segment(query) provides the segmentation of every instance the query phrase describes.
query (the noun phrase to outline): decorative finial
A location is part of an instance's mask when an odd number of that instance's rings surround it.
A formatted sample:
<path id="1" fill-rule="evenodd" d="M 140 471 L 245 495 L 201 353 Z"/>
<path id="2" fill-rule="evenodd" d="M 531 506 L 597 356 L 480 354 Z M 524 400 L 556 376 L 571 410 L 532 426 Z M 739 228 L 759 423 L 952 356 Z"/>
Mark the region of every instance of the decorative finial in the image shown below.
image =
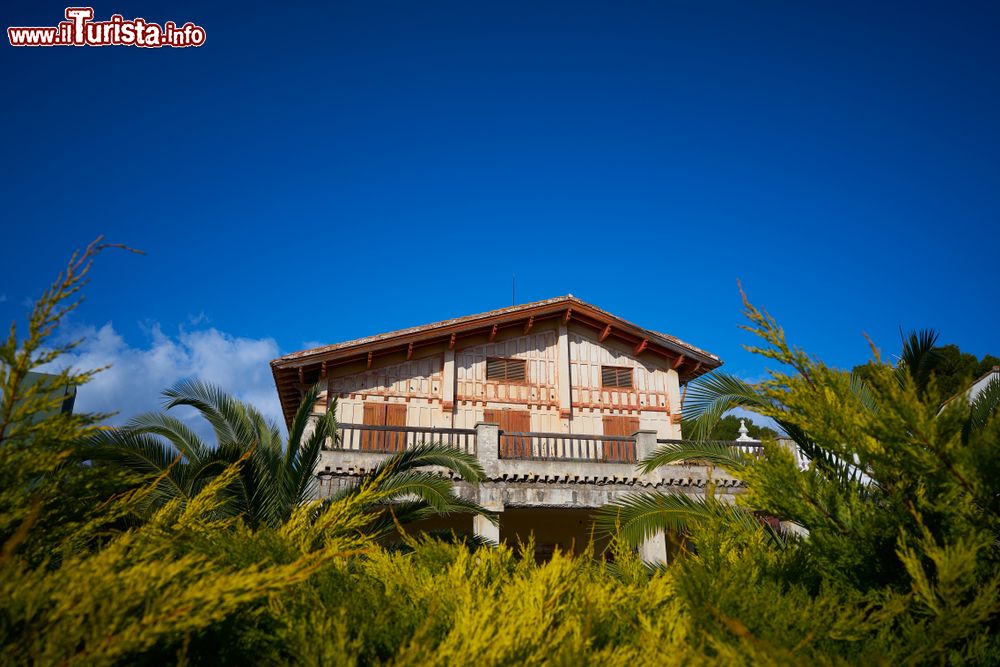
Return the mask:
<path id="1" fill-rule="evenodd" d="M 745 420 L 741 418 L 740 421 L 739 436 L 736 441 L 754 441 L 754 439 L 749 436 L 749 432 L 747 426 L 746 428 Z"/>

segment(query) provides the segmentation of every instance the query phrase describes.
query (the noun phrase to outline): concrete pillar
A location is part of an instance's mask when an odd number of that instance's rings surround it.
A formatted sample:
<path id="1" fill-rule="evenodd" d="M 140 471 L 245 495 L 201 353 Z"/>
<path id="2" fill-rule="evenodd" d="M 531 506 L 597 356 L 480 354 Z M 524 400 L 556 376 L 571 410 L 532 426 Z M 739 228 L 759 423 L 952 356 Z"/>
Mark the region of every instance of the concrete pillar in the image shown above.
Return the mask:
<path id="1" fill-rule="evenodd" d="M 636 454 L 639 461 L 651 455 L 658 448 L 657 439 L 657 431 L 653 430 L 640 430 L 632 434 L 636 441 Z"/>
<path id="2" fill-rule="evenodd" d="M 566 323 L 560 322 L 558 329 L 557 352 L 557 376 L 559 396 L 559 413 L 561 419 L 570 419 L 572 414 L 571 405 L 571 391 L 572 385 L 569 352 L 568 328 Z"/>
<path id="3" fill-rule="evenodd" d="M 496 477 L 499 472 L 499 424 L 480 422 L 475 425 L 476 435 L 476 455 L 479 462 L 488 477 Z"/>
<path id="4" fill-rule="evenodd" d="M 640 546 L 639 551 L 640 558 L 645 562 L 652 564 L 667 564 L 666 541 L 663 531 L 658 531 L 656 534 L 647 540 Z"/>
<path id="5" fill-rule="evenodd" d="M 499 475 L 499 424 L 480 422 L 475 425 L 476 437 L 476 455 L 479 462 L 486 474 L 487 478 L 494 478 Z M 474 534 L 498 545 L 500 538 L 499 525 L 494 525 L 483 517 L 476 515 L 473 519 Z M 478 489 L 479 503 L 488 510 L 495 512 L 502 512 L 504 508 L 502 500 L 498 497 L 495 489 L 491 490 L 480 485 Z"/>
<path id="6" fill-rule="evenodd" d="M 475 535 L 490 542 L 495 545 L 499 545 L 500 539 L 500 532 L 499 525 L 495 525 L 482 516 L 477 515 L 473 517 L 473 530 Z"/>
<path id="7" fill-rule="evenodd" d="M 640 430 L 632 434 L 636 442 L 636 452 L 637 464 L 650 455 L 659 447 L 657 440 L 658 433 L 654 430 Z M 648 483 L 655 484 L 662 482 L 662 475 L 657 469 L 652 472 L 642 474 L 641 479 Z"/>

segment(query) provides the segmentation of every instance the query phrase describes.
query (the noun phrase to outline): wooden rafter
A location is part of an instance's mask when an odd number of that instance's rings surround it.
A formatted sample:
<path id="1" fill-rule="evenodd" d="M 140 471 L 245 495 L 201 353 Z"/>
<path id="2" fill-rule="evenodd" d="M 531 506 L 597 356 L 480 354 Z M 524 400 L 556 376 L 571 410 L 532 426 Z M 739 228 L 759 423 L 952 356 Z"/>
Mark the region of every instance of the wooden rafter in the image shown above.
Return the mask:
<path id="1" fill-rule="evenodd" d="M 406 359 L 407 361 L 411 359 L 413 355 L 414 345 L 415 344 L 411 342 L 408 346 L 406 355 Z"/>
<path id="2" fill-rule="evenodd" d="M 644 351 L 648 346 L 648 342 L 649 342 L 647 338 L 643 338 L 635 347 L 633 350 L 633 355 L 637 355 Z"/>
<path id="3" fill-rule="evenodd" d="M 305 384 L 304 373 L 304 367 L 300 366 L 298 369 L 298 377 L 300 384 Z"/>
<path id="4" fill-rule="evenodd" d="M 324 360 L 321 365 L 321 378 L 325 380 L 328 376 L 328 361 Z"/>
<path id="5" fill-rule="evenodd" d="M 371 369 L 372 368 L 373 360 L 373 352 L 369 351 L 367 358 L 367 369 Z"/>
<path id="6" fill-rule="evenodd" d="M 456 344 L 457 334 L 453 333 L 452 333 L 449 341 L 448 348 L 450 349 L 454 349 Z"/>
<path id="7" fill-rule="evenodd" d="M 491 341 L 496 337 L 498 330 L 498 325 L 494 324 L 492 328 L 491 332 L 489 335 L 489 341 Z"/>
<path id="8" fill-rule="evenodd" d="M 672 364 L 672 368 L 676 370 L 685 362 L 686 358 L 684 355 L 679 355 Z"/>
<path id="9" fill-rule="evenodd" d="M 612 331 L 612 327 L 609 323 L 601 333 L 599 338 L 599 342 L 604 342 L 610 335 Z"/>
<path id="10" fill-rule="evenodd" d="M 530 316 L 524 327 L 523 331 L 523 335 L 527 335 L 533 327 L 534 321 L 534 316 Z"/>
<path id="11" fill-rule="evenodd" d="M 567 308 L 563 317 L 563 323 L 565 324 L 569 322 L 572 316 L 572 308 Z"/>

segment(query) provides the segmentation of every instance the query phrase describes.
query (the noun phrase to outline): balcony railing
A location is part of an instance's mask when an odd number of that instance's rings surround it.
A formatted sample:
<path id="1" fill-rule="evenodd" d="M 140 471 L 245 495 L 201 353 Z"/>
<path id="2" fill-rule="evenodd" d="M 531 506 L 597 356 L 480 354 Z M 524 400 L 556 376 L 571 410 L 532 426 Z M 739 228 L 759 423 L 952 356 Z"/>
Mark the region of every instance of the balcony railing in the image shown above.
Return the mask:
<path id="1" fill-rule="evenodd" d="M 344 423 L 339 425 L 339 439 L 332 449 L 380 453 L 395 453 L 410 449 L 419 444 L 440 444 L 450 446 L 471 454 L 475 454 L 476 431 L 472 429 L 397 426 L 384 426 Z"/>
<path id="2" fill-rule="evenodd" d="M 581 434 L 514 432 L 501 432 L 499 439 L 499 459 L 566 460 L 634 464 L 636 460 L 636 440 L 630 437 Z"/>
<path id="3" fill-rule="evenodd" d="M 636 437 L 534 432 L 499 432 L 497 453 L 500 459 L 517 460 L 574 461 L 586 462 L 634 464 L 638 461 Z M 345 423 L 339 425 L 339 438 L 333 449 L 338 450 L 389 454 L 404 451 L 422 443 L 447 445 L 471 454 L 477 454 L 476 429 L 399 426 L 380 426 Z M 725 441 L 710 441 L 714 443 L 735 448 L 756 457 L 763 456 L 763 446 L 757 442 Z M 656 439 L 656 445 L 687 444 L 691 441 L 665 439 Z"/>

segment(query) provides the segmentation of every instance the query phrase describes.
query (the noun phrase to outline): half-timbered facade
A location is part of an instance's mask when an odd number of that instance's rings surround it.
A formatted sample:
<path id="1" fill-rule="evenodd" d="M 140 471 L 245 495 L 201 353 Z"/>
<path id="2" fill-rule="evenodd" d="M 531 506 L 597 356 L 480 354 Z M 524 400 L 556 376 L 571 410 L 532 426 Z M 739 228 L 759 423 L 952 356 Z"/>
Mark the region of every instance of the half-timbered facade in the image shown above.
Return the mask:
<path id="1" fill-rule="evenodd" d="M 488 481 L 473 489 L 456 480 L 459 492 L 502 514 L 500 531 L 478 519 L 467 527 L 494 539 L 523 539 L 533 530 L 540 549 L 583 547 L 591 510 L 639 486 L 700 494 L 707 472 L 698 466 L 671 466 L 654 474 L 638 474 L 634 463 L 662 442 L 681 438 L 681 385 L 722 364 L 718 357 L 673 337 L 632 324 L 570 295 L 294 353 L 271 362 L 285 417 L 290 421 L 305 391 L 318 382 L 325 389 L 315 410 L 322 412 L 336 400 L 340 437 L 323 456 L 317 471 L 323 493 L 349 482 L 388 454 L 422 442 L 444 442 L 476 454 L 487 473 Z M 662 543 L 650 545 L 649 559 L 661 559 Z"/>

